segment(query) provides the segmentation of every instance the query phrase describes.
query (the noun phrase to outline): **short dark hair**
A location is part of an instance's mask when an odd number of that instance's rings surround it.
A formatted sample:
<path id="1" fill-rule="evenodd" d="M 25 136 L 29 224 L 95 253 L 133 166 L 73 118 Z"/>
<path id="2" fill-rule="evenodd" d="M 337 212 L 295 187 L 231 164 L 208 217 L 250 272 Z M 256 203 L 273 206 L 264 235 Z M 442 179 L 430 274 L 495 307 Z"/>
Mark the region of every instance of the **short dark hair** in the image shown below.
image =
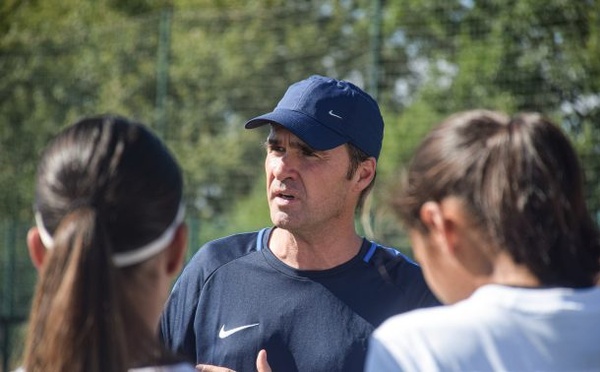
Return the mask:
<path id="1" fill-rule="evenodd" d="M 449 195 L 461 198 L 477 226 L 491 241 L 495 247 L 507 251 L 517 263 L 524 264 L 545 285 L 576 287 L 592 286 L 600 267 L 600 244 L 598 228 L 588 211 L 584 197 L 584 176 L 576 154 L 568 139 L 556 125 L 537 113 L 523 113 L 511 118 L 501 113 L 483 110 L 473 110 L 450 116 L 429 134 L 419 146 L 409 166 L 404 185 L 394 202 L 395 210 L 407 227 L 427 231 L 419 217 L 420 208 L 427 201 L 440 201 Z"/>

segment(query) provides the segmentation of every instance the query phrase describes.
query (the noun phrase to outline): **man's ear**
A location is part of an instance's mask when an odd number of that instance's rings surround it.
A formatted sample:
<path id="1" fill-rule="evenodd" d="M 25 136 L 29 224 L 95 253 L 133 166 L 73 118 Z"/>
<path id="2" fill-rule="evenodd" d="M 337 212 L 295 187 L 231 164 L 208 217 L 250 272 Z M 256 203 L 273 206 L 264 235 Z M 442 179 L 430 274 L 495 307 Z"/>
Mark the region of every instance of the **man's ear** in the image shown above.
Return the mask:
<path id="1" fill-rule="evenodd" d="M 43 264 L 47 251 L 41 240 L 39 230 L 36 226 L 29 229 L 27 236 L 27 244 L 31 261 L 38 271 L 40 270 Z"/>
<path id="2" fill-rule="evenodd" d="M 370 157 L 365 160 L 361 162 L 356 172 L 355 176 L 357 179 L 357 183 L 359 186 L 361 191 L 367 187 L 375 176 L 376 166 L 376 160 L 374 157 Z"/>
<path id="3" fill-rule="evenodd" d="M 188 235 L 188 229 L 186 224 L 182 223 L 177 229 L 173 240 L 171 244 L 168 249 L 169 251 L 167 266 L 167 275 L 174 276 L 181 270 L 187 249 Z"/>

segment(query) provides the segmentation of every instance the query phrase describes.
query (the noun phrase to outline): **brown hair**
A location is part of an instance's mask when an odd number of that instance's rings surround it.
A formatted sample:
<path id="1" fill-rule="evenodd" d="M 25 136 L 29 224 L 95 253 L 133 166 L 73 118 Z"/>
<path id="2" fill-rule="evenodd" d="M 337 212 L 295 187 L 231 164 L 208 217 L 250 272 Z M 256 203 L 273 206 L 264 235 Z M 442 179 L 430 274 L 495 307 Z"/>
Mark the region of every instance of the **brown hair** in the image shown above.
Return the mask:
<path id="1" fill-rule="evenodd" d="M 112 259 L 113 254 L 127 252 L 148 243 L 159 237 L 175 218 L 182 198 L 182 175 L 177 163 L 160 140 L 143 126 L 118 117 L 103 116 L 85 119 L 67 128 L 54 139 L 45 151 L 38 167 L 35 208 L 49 233 L 53 236 L 54 246 L 46 255 L 34 297 L 27 335 L 24 366 L 26 371 L 125 371 L 133 366 L 150 365 L 173 360 L 167 351 L 163 350 L 154 329 L 149 329 L 137 312 L 139 296 L 150 295 L 153 277 L 144 263 L 121 268 L 116 267 Z"/>
<path id="2" fill-rule="evenodd" d="M 590 287 L 600 268 L 600 243 L 598 229 L 586 207 L 583 188 L 583 173 L 576 154 L 569 141 L 559 128 L 547 119 L 536 113 L 524 113 L 511 118 L 501 113 L 483 110 L 473 110 L 452 115 L 430 132 L 418 148 L 408 169 L 404 184 L 394 203 L 395 210 L 407 227 L 427 231 L 419 218 L 420 207 L 427 201 L 440 201 L 448 196 L 460 196 L 481 231 L 490 239 L 494 246 L 507 251 L 517 263 L 526 265 L 543 284 L 572 287 Z"/>

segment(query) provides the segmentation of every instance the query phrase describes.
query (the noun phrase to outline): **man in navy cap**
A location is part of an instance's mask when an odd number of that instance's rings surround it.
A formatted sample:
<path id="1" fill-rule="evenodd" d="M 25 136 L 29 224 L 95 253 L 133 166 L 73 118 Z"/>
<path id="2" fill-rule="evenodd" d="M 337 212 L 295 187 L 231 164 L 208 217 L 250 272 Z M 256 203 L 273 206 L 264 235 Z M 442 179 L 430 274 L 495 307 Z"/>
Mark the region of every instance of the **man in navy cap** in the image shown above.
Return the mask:
<path id="1" fill-rule="evenodd" d="M 249 129 L 270 124 L 265 165 L 268 203 L 273 226 L 255 232 L 238 234 L 209 242 L 196 253 L 174 286 L 161 321 L 161 335 L 168 346 L 209 370 L 215 366 L 222 366 L 237 371 L 256 371 L 255 361 L 259 351 L 266 350 L 272 371 L 362 371 L 366 354 L 368 338 L 374 329 L 392 315 L 418 308 L 438 305 L 437 300 L 426 285 L 419 267 L 396 250 L 384 247 L 359 236 L 355 228 L 355 212 L 359 210 L 375 179 L 377 162 L 382 144 L 384 125 L 378 105 L 370 96 L 352 83 L 316 75 L 292 84 L 273 111 L 250 120 L 244 126 Z"/>

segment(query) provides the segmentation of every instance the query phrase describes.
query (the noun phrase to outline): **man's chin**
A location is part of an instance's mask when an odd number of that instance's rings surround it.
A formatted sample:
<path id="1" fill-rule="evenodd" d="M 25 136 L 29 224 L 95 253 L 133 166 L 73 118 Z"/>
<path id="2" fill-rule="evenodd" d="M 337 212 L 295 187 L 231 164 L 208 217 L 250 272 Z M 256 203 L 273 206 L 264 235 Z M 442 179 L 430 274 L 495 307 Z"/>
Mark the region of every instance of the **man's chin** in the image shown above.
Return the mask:
<path id="1" fill-rule="evenodd" d="M 280 211 L 276 211 L 271 213 L 271 220 L 274 226 L 283 229 L 288 229 L 292 227 L 293 227 L 293 222 L 290 216 L 286 213 Z"/>

